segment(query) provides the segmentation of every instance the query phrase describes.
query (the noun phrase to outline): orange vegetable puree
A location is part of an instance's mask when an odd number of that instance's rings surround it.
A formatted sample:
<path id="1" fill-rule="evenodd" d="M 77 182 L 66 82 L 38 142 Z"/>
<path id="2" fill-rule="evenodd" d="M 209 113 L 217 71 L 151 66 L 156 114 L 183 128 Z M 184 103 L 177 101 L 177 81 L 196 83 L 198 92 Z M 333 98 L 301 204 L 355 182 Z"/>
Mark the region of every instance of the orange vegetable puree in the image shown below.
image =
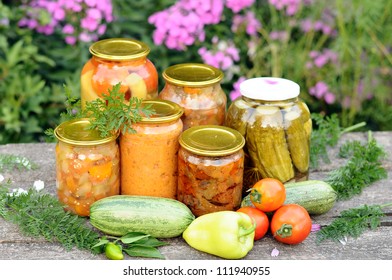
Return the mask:
<path id="1" fill-rule="evenodd" d="M 142 195 L 171 198 L 176 199 L 178 174 L 177 167 L 177 155 L 179 147 L 178 139 L 183 127 L 181 120 L 179 119 L 169 123 L 149 123 L 151 124 L 141 123 L 136 124 L 132 127 L 138 132 L 135 134 L 123 134 L 120 138 L 121 162 L 121 194 L 134 195 Z"/>

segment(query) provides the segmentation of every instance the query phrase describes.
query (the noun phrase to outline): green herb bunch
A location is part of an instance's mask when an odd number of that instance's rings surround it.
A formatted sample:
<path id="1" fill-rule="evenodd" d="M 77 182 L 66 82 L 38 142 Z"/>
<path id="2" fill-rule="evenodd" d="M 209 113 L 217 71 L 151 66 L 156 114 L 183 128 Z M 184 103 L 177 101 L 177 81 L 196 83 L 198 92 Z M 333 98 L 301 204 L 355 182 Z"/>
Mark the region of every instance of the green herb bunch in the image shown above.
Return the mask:
<path id="1" fill-rule="evenodd" d="M 345 143 L 340 149 L 340 156 L 345 158 L 350 157 L 347 163 L 339 168 L 332 171 L 327 176 L 326 181 L 333 187 L 337 194 L 337 198 L 341 200 L 346 200 L 356 195 L 360 194 L 365 187 L 376 181 L 387 177 L 387 173 L 385 169 L 382 165 L 382 160 L 386 155 L 384 149 L 378 145 L 376 141 L 372 136 L 371 132 L 368 133 L 368 142 L 362 145 L 359 141 L 353 141 Z"/>
<path id="2" fill-rule="evenodd" d="M 142 117 L 149 117 L 154 113 L 149 106 L 142 106 L 142 100 L 136 97 L 132 97 L 127 101 L 124 94 L 120 92 L 121 85 L 119 82 L 100 98 L 90 101 L 86 101 L 83 110 L 81 107 L 81 103 L 80 99 L 74 98 L 69 89 L 65 86 L 65 91 L 67 98 L 66 107 L 66 111 L 61 114 L 61 121 L 64 121 L 81 118 L 89 118 L 91 124 L 88 129 L 97 129 L 102 137 L 106 137 L 112 134 L 120 131 L 123 133 L 134 133 L 133 124 L 141 121 Z M 53 137 L 54 133 L 53 129 L 48 129 L 44 132 L 49 136 Z"/>
<path id="3" fill-rule="evenodd" d="M 0 183 L 0 216 L 6 220 L 18 225 L 20 230 L 26 235 L 36 237 L 42 237 L 51 242 L 60 242 L 68 251 L 74 247 L 90 250 L 94 253 L 96 250 L 92 248 L 99 241 L 99 234 L 90 228 L 86 223 L 86 219 L 80 217 L 69 212 L 64 211 L 64 205 L 60 203 L 58 199 L 49 194 L 43 193 L 32 188 L 25 193 L 17 194 L 9 193 L 6 185 Z"/>
<path id="4" fill-rule="evenodd" d="M 322 159 L 326 163 L 330 162 L 328 155 L 327 148 L 335 146 L 338 142 L 342 134 L 352 131 L 366 125 L 366 123 L 362 122 L 347 128 L 342 128 L 338 117 L 335 113 L 330 116 L 325 116 L 316 113 L 312 113 L 311 117 L 317 129 L 314 129 L 311 134 L 310 157 L 310 166 L 313 168 L 317 168 L 319 165 L 319 160 Z"/>
<path id="5" fill-rule="evenodd" d="M 142 117 L 150 117 L 153 113 L 149 106 L 142 106 L 142 99 L 131 97 L 129 101 L 125 101 L 125 95 L 119 91 L 121 85 L 120 83 L 108 90 L 108 94 L 104 94 L 102 99 L 98 98 L 90 102 L 86 102 L 85 107 L 81 114 L 85 117 L 90 117 L 91 121 L 90 129 L 97 129 L 100 133 L 102 137 L 108 137 L 112 132 L 120 131 L 123 133 L 134 133 L 135 131 L 132 126 L 135 123 L 141 121 Z"/>
<path id="6" fill-rule="evenodd" d="M 346 237 L 350 236 L 356 238 L 360 236 L 365 230 L 369 229 L 376 229 L 381 223 L 381 218 L 385 216 L 385 215 L 382 209 L 385 207 L 391 206 L 392 204 L 386 204 L 384 205 L 374 205 L 370 206 L 366 205 L 357 208 L 353 208 L 346 210 L 342 211 L 340 214 L 331 224 L 324 227 L 319 231 L 317 233 L 317 241 L 320 242 L 329 239 L 336 241 L 342 240 Z"/>

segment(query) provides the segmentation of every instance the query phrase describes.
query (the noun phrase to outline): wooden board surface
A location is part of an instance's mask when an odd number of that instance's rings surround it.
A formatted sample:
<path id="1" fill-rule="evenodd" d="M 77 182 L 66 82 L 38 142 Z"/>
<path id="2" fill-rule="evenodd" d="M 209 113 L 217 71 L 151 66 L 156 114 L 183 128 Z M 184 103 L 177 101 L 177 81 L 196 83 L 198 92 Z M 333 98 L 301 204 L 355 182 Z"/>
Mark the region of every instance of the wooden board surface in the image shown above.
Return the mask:
<path id="1" fill-rule="evenodd" d="M 348 238 L 345 245 L 339 242 L 327 241 L 317 244 L 314 232 L 303 243 L 296 245 L 286 245 L 276 242 L 271 236 L 267 236 L 261 240 L 255 242 L 254 248 L 244 259 L 257 260 L 278 259 L 287 260 L 292 259 L 305 260 L 352 260 L 367 259 L 378 260 L 382 259 L 387 260 L 392 260 L 392 208 L 385 209 L 386 215 L 380 227 L 375 230 L 369 230 L 357 239 Z M 33 238 L 24 236 L 15 225 L 0 219 L 0 259 L 7 260 L 57 259 L 61 260 L 90 259 L 106 259 L 103 255 L 93 255 L 86 251 L 76 250 L 67 251 L 60 244 L 48 242 L 42 238 Z M 20 187 L 26 189 L 32 186 L 35 180 L 41 180 L 45 182 L 45 190 L 55 196 L 55 161 L 54 154 L 55 144 L 45 143 L 39 144 L 9 144 L 0 146 L 0 154 L 13 154 L 27 157 L 38 165 L 38 169 L 30 171 L 16 170 L 1 172 L 4 177 L 11 180 L 13 189 Z M 359 195 L 347 201 L 339 201 L 330 212 L 319 216 L 312 216 L 312 222 L 327 226 L 342 210 L 366 204 L 381 204 L 392 202 L 392 132 L 372 132 L 377 141 L 389 153 L 382 165 L 388 170 L 388 178 L 377 182 L 368 187 Z M 180 237 L 165 240 L 170 244 L 160 248 L 161 253 L 168 259 L 201 259 L 219 259 L 213 256 L 191 249 Z M 328 164 L 322 163 L 318 169 L 310 171 L 310 179 L 324 179 L 330 171 L 344 164 L 345 160 L 337 158 L 338 149 L 342 143 L 352 140 L 367 141 L 367 133 L 350 133 L 343 136 L 336 147 L 330 149 L 328 153 L 331 160 Z M 280 253 L 278 257 L 272 257 L 271 252 L 276 247 Z"/>

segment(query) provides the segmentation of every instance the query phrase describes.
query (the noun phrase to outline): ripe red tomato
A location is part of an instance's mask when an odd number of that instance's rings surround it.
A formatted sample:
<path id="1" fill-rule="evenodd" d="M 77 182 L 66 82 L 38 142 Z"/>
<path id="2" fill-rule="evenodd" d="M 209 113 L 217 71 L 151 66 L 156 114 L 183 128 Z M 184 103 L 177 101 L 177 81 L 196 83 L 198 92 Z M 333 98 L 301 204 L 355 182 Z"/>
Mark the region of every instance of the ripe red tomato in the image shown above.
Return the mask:
<path id="1" fill-rule="evenodd" d="M 270 178 L 264 178 L 255 183 L 251 189 L 250 195 L 250 199 L 254 206 L 264 212 L 270 212 L 274 211 L 283 205 L 286 198 L 286 191 L 284 186 L 282 182 L 276 179 Z"/>
<path id="2" fill-rule="evenodd" d="M 276 210 L 272 217 L 271 222 L 271 231 L 275 239 L 280 242 L 287 244 L 297 244 L 302 242 L 307 238 L 311 231 L 312 222 L 310 217 L 306 209 L 299 205 L 295 204 L 288 204 L 283 206 Z"/>
<path id="3" fill-rule="evenodd" d="M 254 240 L 258 240 L 265 236 L 269 228 L 269 220 L 266 214 L 260 210 L 256 208 L 248 206 L 244 206 L 237 210 L 237 212 L 241 212 L 246 214 L 248 215 L 255 221 L 256 225 Z"/>

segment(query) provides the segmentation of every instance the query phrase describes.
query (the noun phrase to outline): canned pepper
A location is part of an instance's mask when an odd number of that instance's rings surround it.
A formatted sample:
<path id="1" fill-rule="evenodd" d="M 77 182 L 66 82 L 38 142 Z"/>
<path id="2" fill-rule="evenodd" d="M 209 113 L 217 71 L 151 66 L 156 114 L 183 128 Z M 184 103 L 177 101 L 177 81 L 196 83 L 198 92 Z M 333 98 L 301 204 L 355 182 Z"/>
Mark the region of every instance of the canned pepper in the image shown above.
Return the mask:
<path id="1" fill-rule="evenodd" d="M 196 218 L 183 233 L 184 240 L 192 247 L 198 250 L 227 259 L 239 259 L 245 257 L 249 251 L 253 248 L 255 229 L 256 225 L 248 215 L 244 213 L 232 211 L 220 211 L 203 215 Z"/>

